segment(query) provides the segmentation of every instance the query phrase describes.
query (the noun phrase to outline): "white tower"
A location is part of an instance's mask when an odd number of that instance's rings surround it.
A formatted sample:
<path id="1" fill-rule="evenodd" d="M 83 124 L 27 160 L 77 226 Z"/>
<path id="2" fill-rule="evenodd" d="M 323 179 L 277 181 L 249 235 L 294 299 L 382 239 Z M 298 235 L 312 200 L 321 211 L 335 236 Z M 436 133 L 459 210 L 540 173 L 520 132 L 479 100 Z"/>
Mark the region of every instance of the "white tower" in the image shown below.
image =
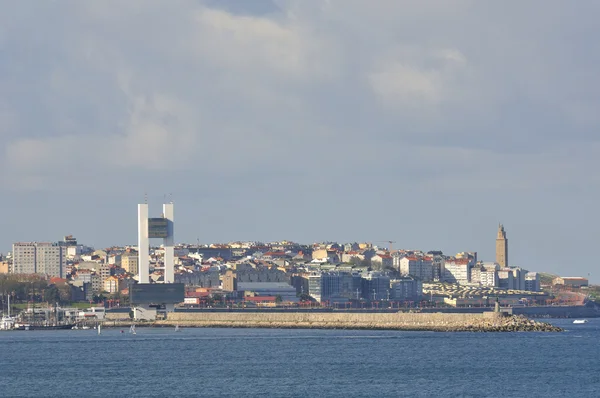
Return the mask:
<path id="1" fill-rule="evenodd" d="M 148 223 L 148 203 L 143 204 L 138 204 L 138 255 L 139 283 L 149 283 L 149 246 Z"/>
<path id="2" fill-rule="evenodd" d="M 144 284 L 150 283 L 149 272 L 149 240 L 152 238 L 162 238 L 164 250 L 164 283 L 174 283 L 174 221 L 173 223 L 174 206 L 172 202 L 167 204 L 163 204 L 163 213 L 161 217 L 157 218 L 148 218 L 148 204 L 138 204 L 138 255 L 139 277 L 139 283 Z"/>
<path id="3" fill-rule="evenodd" d="M 174 207 L 172 202 L 167 204 L 163 204 L 163 216 L 167 221 L 167 236 L 163 239 L 164 249 L 164 283 L 174 283 L 174 218 L 173 220 L 174 212 Z"/>

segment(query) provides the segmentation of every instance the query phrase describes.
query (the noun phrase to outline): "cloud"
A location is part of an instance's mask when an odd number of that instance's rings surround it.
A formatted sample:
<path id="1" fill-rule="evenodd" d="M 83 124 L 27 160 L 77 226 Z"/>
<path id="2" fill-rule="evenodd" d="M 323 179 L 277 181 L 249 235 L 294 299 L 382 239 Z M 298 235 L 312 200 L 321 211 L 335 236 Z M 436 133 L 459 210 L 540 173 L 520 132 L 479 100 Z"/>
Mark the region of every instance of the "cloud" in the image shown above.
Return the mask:
<path id="1" fill-rule="evenodd" d="M 478 1 L 393 1 L 334 0 L 319 2 L 287 0 L 253 2 L 176 0 L 168 1 L 89 2 L 69 1 L 30 5 L 26 2 L 7 2 L 0 17 L 0 180 L 14 198 L 13 206 L 39 193 L 59 196 L 74 190 L 101 196 L 97 203 L 114 195 L 156 189 L 185 193 L 193 204 L 199 196 L 215 209 L 215 225 L 225 225 L 217 216 L 239 205 L 261 219 L 248 218 L 240 233 L 266 235 L 281 225 L 276 217 L 302 211 L 292 231 L 308 238 L 327 216 L 340 211 L 354 216 L 357 226 L 333 223 L 321 233 L 376 231 L 419 243 L 429 239 L 450 239 L 448 246 L 479 236 L 428 236 L 429 230 L 402 227 L 413 214 L 433 214 L 427 224 L 462 222 L 468 212 L 494 213 L 493 225 L 501 217 L 543 223 L 541 208 L 554 212 L 577 206 L 574 216 L 562 220 L 575 229 L 574 220 L 585 220 L 581 206 L 568 205 L 573 196 L 596 195 L 594 171 L 598 168 L 599 82 L 595 76 L 600 54 L 593 42 L 598 5 L 590 3 L 569 6 L 560 1 L 531 2 L 515 8 Z M 390 219 L 375 225 L 383 208 L 398 210 L 384 214 Z M 186 233 L 193 235 L 198 219 L 192 219 Z M 541 206 L 510 202 L 522 197 Z M 471 193 L 454 202 L 449 199 L 463 192 Z M 476 197 L 486 194 L 485 205 Z"/>

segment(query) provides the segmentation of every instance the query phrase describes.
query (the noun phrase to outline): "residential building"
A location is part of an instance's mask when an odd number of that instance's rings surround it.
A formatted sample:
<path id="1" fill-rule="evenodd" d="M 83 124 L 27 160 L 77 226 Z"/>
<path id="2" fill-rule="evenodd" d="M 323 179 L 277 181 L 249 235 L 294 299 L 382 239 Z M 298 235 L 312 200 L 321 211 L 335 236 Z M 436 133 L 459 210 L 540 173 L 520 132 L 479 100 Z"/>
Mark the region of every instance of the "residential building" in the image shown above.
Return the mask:
<path id="1" fill-rule="evenodd" d="M 513 275 L 512 269 L 508 268 L 501 268 L 498 272 L 498 287 L 504 289 L 510 290 L 514 290 L 515 288 L 514 273 Z"/>
<path id="2" fill-rule="evenodd" d="M 138 253 L 133 251 L 129 251 L 121 254 L 121 267 L 128 273 L 135 275 L 139 275 Z"/>
<path id="3" fill-rule="evenodd" d="M 538 273 L 534 272 L 527 272 L 525 276 L 525 286 L 524 290 L 533 292 L 537 292 L 541 291 L 540 280 L 540 276 Z"/>
<path id="4" fill-rule="evenodd" d="M 446 282 L 462 284 L 468 284 L 470 281 L 470 266 L 468 258 L 458 258 L 454 259 L 447 259 L 445 262 L 445 269 L 444 276 L 443 280 Z"/>
<path id="5" fill-rule="evenodd" d="M 114 294 L 119 292 L 120 282 L 119 278 L 118 278 L 114 276 L 110 276 L 104 280 L 103 285 L 103 291 L 107 292 L 111 294 Z"/>
<path id="6" fill-rule="evenodd" d="M 422 282 L 413 278 L 403 278 L 394 280 L 390 281 L 391 289 L 391 298 L 396 301 L 417 301 L 421 299 L 423 294 L 422 289 Z"/>
<path id="7" fill-rule="evenodd" d="M 373 265 L 378 264 L 378 266 L 382 269 L 388 268 L 392 268 L 393 266 L 393 258 L 391 255 L 385 254 L 375 254 L 371 259 L 372 266 Z"/>
<path id="8" fill-rule="evenodd" d="M 439 252 L 441 254 L 433 254 L 432 257 L 432 263 L 433 281 L 442 281 L 445 275 L 445 259 L 443 255 Z"/>
<path id="9" fill-rule="evenodd" d="M 480 273 L 480 278 L 479 282 L 481 286 L 488 287 L 498 287 L 499 285 L 499 280 L 497 271 L 494 269 L 489 269 L 483 268 Z"/>
<path id="10" fill-rule="evenodd" d="M 428 256 L 422 257 L 411 256 L 409 257 L 404 257 L 399 260 L 400 268 L 399 266 L 399 271 L 402 276 L 411 276 L 419 279 L 424 282 L 428 282 L 433 280 L 433 258 Z"/>
<path id="11" fill-rule="evenodd" d="M 525 270 L 519 267 L 510 267 L 513 273 L 514 283 L 514 288 L 517 290 L 526 290 L 525 287 L 525 281 L 526 275 L 528 271 Z"/>
<path id="12" fill-rule="evenodd" d="M 57 243 L 41 242 L 21 242 L 13 244 L 13 262 L 12 273 L 19 274 L 44 274 L 53 277 L 55 276 L 65 278 L 66 274 L 66 246 L 62 246 Z"/>

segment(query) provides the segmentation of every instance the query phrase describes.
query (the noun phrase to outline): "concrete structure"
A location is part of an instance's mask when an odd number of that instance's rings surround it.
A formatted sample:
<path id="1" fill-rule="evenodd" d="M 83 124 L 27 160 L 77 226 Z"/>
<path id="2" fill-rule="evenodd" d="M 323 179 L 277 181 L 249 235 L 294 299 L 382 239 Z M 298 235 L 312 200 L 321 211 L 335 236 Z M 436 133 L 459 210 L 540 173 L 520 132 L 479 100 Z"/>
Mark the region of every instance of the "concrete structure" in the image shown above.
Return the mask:
<path id="1" fill-rule="evenodd" d="M 148 218 L 148 203 L 138 204 L 138 253 L 139 283 L 150 283 L 149 257 L 149 240 L 153 238 L 163 238 L 164 260 L 164 283 L 174 283 L 174 207 L 172 202 L 163 205 L 163 213 L 161 218 Z"/>
<path id="2" fill-rule="evenodd" d="M 400 279 L 391 281 L 391 299 L 398 301 L 417 301 L 421 299 L 423 295 L 422 282 L 411 278 L 404 278 Z"/>
<path id="3" fill-rule="evenodd" d="M 361 279 L 362 294 L 362 298 L 375 301 L 378 300 L 390 300 L 390 277 L 384 273 L 378 272 L 370 272 Z"/>
<path id="4" fill-rule="evenodd" d="M 362 295 L 362 291 L 361 278 L 359 274 L 354 274 L 343 272 L 324 272 L 313 274 L 308 277 L 309 295 L 319 302 L 324 302 L 333 299 L 346 299 L 355 298 Z M 389 287 L 389 278 L 388 285 Z"/>
<path id="5" fill-rule="evenodd" d="M 511 267 L 511 269 L 513 273 L 514 285 L 514 289 L 519 290 L 526 290 L 525 287 L 525 278 L 528 271 L 525 270 L 519 267 Z"/>
<path id="6" fill-rule="evenodd" d="M 232 270 L 227 270 L 223 276 L 222 281 L 222 288 L 224 291 L 231 292 L 236 291 L 238 290 L 237 285 L 237 280 L 236 273 Z"/>
<path id="7" fill-rule="evenodd" d="M 506 236 L 506 232 L 502 224 L 499 224 L 497 236 L 496 241 L 496 262 L 502 267 L 508 267 L 508 240 Z"/>
<path id="8" fill-rule="evenodd" d="M 13 262 L 12 273 L 19 274 L 44 274 L 53 277 L 58 277 L 65 278 L 66 274 L 66 247 L 57 243 L 41 242 L 21 242 L 13 244 Z"/>
<path id="9" fill-rule="evenodd" d="M 498 286 L 503 289 L 512 290 L 516 289 L 515 284 L 514 275 L 512 269 L 508 268 L 502 268 L 497 272 L 498 274 Z"/>
<path id="10" fill-rule="evenodd" d="M 538 273 L 534 272 L 528 272 L 525 276 L 525 290 L 528 291 L 537 292 L 541 291 L 540 280 L 540 276 Z"/>
<path id="11" fill-rule="evenodd" d="M 280 313 L 265 311 L 263 312 L 204 312 L 200 313 L 178 312 L 169 315 L 168 320 L 155 322 L 156 325 L 171 326 L 175 324 L 188 327 L 227 327 L 284 328 L 314 328 L 407 330 L 454 331 L 559 331 L 562 329 L 543 323 L 537 322 L 521 317 L 508 316 L 504 313 L 480 313 L 476 314 L 448 313 L 311 313 L 302 312 Z"/>

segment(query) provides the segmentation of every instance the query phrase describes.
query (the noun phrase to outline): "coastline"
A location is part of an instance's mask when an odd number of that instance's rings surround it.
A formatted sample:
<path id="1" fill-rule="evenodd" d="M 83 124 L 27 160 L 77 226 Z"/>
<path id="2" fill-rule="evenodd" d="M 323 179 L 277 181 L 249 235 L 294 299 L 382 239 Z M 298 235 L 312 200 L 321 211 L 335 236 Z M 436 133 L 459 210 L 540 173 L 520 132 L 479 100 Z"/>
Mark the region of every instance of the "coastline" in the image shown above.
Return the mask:
<path id="1" fill-rule="evenodd" d="M 537 321 L 518 315 L 509 315 L 502 313 L 472 314 L 410 313 L 374 314 L 322 314 L 300 313 L 294 314 L 238 313 L 186 314 L 174 313 L 169 315 L 169 319 L 153 321 L 135 321 L 136 327 L 209 328 L 262 328 L 285 329 L 336 329 L 418 331 L 453 332 L 562 332 L 562 329 L 547 323 Z M 132 320 L 116 319 L 104 321 L 103 327 L 128 327 L 132 324 Z"/>

